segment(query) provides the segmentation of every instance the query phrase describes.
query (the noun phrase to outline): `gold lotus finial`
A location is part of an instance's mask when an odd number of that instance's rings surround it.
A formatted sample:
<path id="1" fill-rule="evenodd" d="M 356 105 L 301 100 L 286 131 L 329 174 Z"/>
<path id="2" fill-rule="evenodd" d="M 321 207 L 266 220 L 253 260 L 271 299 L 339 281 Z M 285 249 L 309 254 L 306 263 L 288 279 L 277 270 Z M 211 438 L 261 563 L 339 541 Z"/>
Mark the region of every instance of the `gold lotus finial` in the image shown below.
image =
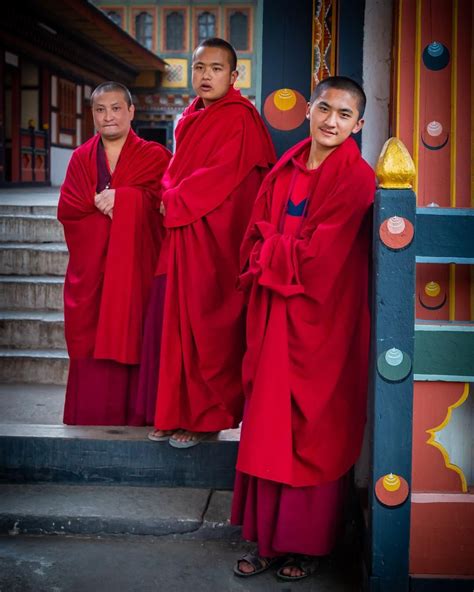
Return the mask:
<path id="1" fill-rule="evenodd" d="M 414 163 L 406 147 L 398 138 L 393 137 L 386 141 L 383 147 L 376 166 L 376 173 L 380 187 L 397 189 L 410 188 L 413 186 L 413 180 L 416 174 Z"/>

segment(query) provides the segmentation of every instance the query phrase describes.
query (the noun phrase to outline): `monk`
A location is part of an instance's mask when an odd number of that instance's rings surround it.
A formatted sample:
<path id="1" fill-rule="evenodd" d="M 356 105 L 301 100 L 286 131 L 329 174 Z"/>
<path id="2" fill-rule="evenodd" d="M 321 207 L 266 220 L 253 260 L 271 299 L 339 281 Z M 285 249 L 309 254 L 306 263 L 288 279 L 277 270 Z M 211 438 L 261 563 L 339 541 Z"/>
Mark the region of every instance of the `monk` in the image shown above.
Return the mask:
<path id="1" fill-rule="evenodd" d="M 161 349 L 158 388 L 156 400 L 155 431 L 148 436 L 154 440 L 167 439 L 176 449 L 194 446 L 211 433 L 238 426 L 242 418 L 243 399 L 241 365 L 245 345 L 244 296 L 236 290 L 239 268 L 239 250 L 261 182 L 276 158 L 269 134 L 255 107 L 232 86 L 238 77 L 236 53 L 232 46 L 220 38 L 204 40 L 194 51 L 192 63 L 192 84 L 197 97 L 184 112 L 176 130 L 176 151 L 163 180 L 162 213 L 168 235 L 166 247 L 161 254 L 158 275 L 166 273 L 166 284 Z"/>
<path id="2" fill-rule="evenodd" d="M 257 542 L 258 548 L 237 561 L 233 572 L 247 578 L 280 563 L 277 575 L 282 580 L 299 580 L 314 572 L 318 557 L 330 553 L 338 536 L 348 472 L 359 455 L 365 422 L 370 328 L 368 288 L 371 235 L 371 210 L 375 189 L 374 172 L 362 158 L 352 134 L 362 129 L 366 95 L 358 84 L 346 77 L 332 77 L 319 82 L 307 107 L 311 136 L 285 153 L 262 184 L 242 247 L 240 286 L 248 292 L 247 345 L 243 366 L 243 380 L 246 399 L 232 509 L 232 523 L 243 525 L 243 538 Z"/>
<path id="3" fill-rule="evenodd" d="M 64 291 L 65 332 L 70 362 L 63 422 L 75 425 L 126 425 L 134 414 L 145 312 L 164 230 L 158 212 L 161 195 L 161 180 L 171 155 L 166 149 L 158 144 L 140 139 L 131 128 L 134 112 L 130 91 L 118 82 L 106 82 L 96 87 L 91 96 L 92 113 L 97 134 L 74 151 L 61 190 L 58 208 L 58 219 L 63 224 L 69 255 Z"/>

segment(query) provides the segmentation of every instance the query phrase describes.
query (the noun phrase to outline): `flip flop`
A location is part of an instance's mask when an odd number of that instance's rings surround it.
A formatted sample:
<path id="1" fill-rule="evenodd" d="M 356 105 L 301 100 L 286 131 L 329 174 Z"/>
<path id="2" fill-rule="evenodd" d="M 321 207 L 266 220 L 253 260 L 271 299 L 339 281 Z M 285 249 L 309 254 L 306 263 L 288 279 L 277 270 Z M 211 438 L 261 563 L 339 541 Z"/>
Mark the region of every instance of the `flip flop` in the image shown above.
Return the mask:
<path id="1" fill-rule="evenodd" d="M 284 581 L 294 581 L 303 579 L 315 573 L 319 563 L 318 558 L 306 555 L 294 555 L 288 557 L 276 573 L 277 578 Z M 291 576 L 283 573 L 283 569 L 295 567 L 304 573 L 298 576 Z"/>
<path id="2" fill-rule="evenodd" d="M 168 443 L 173 447 L 179 449 L 185 449 L 193 447 L 199 444 L 209 436 L 209 432 L 204 432 L 200 433 L 194 433 L 193 438 L 187 441 L 181 441 L 177 440 L 172 436 L 168 439 Z"/>
<path id="3" fill-rule="evenodd" d="M 263 572 L 267 570 L 279 560 L 282 558 L 278 557 L 267 558 L 259 556 L 257 551 L 247 553 L 238 559 L 233 569 L 235 575 L 239 577 L 250 577 L 258 574 Z M 248 573 L 243 571 L 239 568 L 239 562 L 244 561 L 251 565 L 254 569 L 254 571 Z"/>
<path id="4" fill-rule="evenodd" d="M 161 436 L 156 436 L 154 432 L 159 431 L 161 430 L 155 430 L 153 431 L 148 433 L 147 437 L 149 440 L 158 442 L 162 441 L 166 441 L 176 432 L 172 430 L 167 430 L 168 434 Z"/>

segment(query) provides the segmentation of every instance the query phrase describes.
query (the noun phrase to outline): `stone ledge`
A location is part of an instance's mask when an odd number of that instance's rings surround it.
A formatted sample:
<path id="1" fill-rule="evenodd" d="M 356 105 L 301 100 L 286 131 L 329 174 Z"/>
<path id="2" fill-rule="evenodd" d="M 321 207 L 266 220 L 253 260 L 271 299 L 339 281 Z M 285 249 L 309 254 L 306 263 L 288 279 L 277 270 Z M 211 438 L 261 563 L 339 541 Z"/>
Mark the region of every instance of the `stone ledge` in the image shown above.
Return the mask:
<path id="1" fill-rule="evenodd" d="M 212 492 L 208 489 L 76 485 L 43 484 L 19 485 L 6 484 L 0 486 L 0 533 L 21 534 L 85 534 L 89 535 L 108 534 L 127 534 L 160 536 L 174 534 L 191 534 L 197 532 L 203 523 L 203 518 Z M 226 521 L 220 521 L 219 526 L 224 529 L 227 525 Z"/>
<path id="2" fill-rule="evenodd" d="M 149 428 L 113 427 L 91 427 L 20 424 L 2 424 L 0 428 L 0 482 L 61 482 L 65 483 L 151 485 L 166 487 L 192 487 L 220 489 L 232 489 L 236 462 L 239 430 L 227 430 L 193 448 L 181 450 L 171 448 L 167 442 L 151 442 L 146 438 Z"/>

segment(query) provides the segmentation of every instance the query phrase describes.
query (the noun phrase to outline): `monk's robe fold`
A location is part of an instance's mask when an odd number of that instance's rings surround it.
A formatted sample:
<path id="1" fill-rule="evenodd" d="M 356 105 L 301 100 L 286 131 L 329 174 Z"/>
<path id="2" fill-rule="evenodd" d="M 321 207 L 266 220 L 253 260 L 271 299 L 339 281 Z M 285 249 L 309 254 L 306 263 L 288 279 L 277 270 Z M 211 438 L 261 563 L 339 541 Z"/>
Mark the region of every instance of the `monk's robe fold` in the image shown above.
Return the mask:
<path id="1" fill-rule="evenodd" d="M 157 211 L 161 194 L 160 178 L 169 159 L 169 152 L 160 145 L 142 140 L 131 130 L 123 147 L 109 187 L 116 190 L 112 220 L 97 209 L 94 202 L 97 180 L 97 150 L 101 137 L 97 135 L 73 152 L 61 193 L 58 208 L 58 218 L 63 225 L 69 252 L 69 262 L 66 275 L 64 291 L 65 332 L 70 359 L 92 358 L 116 361 L 125 364 L 138 364 L 140 360 L 141 343 L 146 305 L 164 229 Z"/>
<path id="2" fill-rule="evenodd" d="M 268 132 L 253 105 L 232 87 L 226 96 L 203 110 L 199 97 L 186 109 L 176 129 L 177 149 L 163 180 L 163 200 L 166 210 L 164 224 L 168 229 L 168 249 L 161 254 L 159 272 L 167 272 L 167 277 L 159 381 L 155 425 L 161 429 L 183 428 L 195 431 L 215 431 L 239 425 L 242 411 L 241 363 L 244 347 L 243 295 L 235 289 L 239 271 L 239 249 L 261 181 L 276 158 Z"/>
<path id="3" fill-rule="evenodd" d="M 243 367 L 244 390 L 247 400 L 238 458 L 237 469 L 250 475 L 298 487 L 317 485 L 335 480 L 345 474 L 359 456 L 365 422 L 370 323 L 368 295 L 371 210 L 375 189 L 374 173 L 362 158 L 354 140 L 349 138 L 323 161 L 315 172 L 315 180 L 299 233 L 295 236 L 281 233 L 281 221 L 287 211 L 293 159 L 305 152 L 309 154 L 310 139 L 303 141 L 285 154 L 263 183 L 241 251 L 242 274 L 239 283 L 249 296 L 247 323 L 247 347 Z"/>

